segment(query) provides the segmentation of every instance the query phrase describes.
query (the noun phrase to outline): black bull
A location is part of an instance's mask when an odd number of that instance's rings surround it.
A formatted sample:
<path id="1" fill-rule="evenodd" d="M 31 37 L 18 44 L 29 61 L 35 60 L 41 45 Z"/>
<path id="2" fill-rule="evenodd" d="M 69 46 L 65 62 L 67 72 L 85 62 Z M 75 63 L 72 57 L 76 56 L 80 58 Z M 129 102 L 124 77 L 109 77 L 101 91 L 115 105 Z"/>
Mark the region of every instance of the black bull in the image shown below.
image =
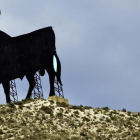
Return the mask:
<path id="1" fill-rule="evenodd" d="M 60 75 L 61 77 L 61 64 L 57 55 L 55 45 L 55 36 L 54 32 L 51 27 L 45 27 L 47 28 L 40 29 L 27 34 L 18 36 L 16 37 L 11 37 L 5 33 L 1 31 L 0 32 L 0 84 L 2 83 L 6 97 L 6 99 L 7 103 L 11 102 L 10 97 L 10 81 L 14 79 L 19 78 L 22 80 L 25 75 L 29 83 L 29 87 L 28 92 L 26 98 L 30 98 L 31 96 L 32 90 L 33 90 L 36 83 L 35 84 L 34 74 L 39 70 L 42 77 L 44 74 L 46 69 L 47 73 L 48 72 L 50 84 L 50 91 L 49 96 L 51 96 L 55 95 L 54 88 L 54 82 L 55 76 L 60 84 L 62 85 Z M 57 61 L 57 72 L 55 72 L 53 65 L 53 56 L 55 56 Z"/>

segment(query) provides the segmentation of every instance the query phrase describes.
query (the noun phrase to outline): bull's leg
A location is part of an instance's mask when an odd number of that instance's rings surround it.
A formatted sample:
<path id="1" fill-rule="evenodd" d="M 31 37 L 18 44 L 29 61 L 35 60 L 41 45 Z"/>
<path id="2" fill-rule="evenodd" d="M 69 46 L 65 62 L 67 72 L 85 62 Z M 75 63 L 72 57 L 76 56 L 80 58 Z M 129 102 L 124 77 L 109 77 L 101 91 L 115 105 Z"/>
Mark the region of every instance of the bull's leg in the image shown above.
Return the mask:
<path id="1" fill-rule="evenodd" d="M 6 98 L 6 102 L 9 103 L 11 102 L 10 97 L 10 85 L 9 81 L 6 81 L 2 83 L 3 88 L 5 93 Z"/>
<path id="2" fill-rule="evenodd" d="M 31 97 L 32 90 L 33 90 L 36 83 L 34 77 L 34 73 L 29 73 L 31 74 L 27 74 L 26 77 L 29 83 L 29 89 L 27 94 L 26 99 Z"/>
<path id="3" fill-rule="evenodd" d="M 50 91 L 49 96 L 54 96 L 55 95 L 54 88 L 54 82 L 55 76 L 55 72 L 51 71 L 48 71 L 49 78 L 50 86 Z"/>

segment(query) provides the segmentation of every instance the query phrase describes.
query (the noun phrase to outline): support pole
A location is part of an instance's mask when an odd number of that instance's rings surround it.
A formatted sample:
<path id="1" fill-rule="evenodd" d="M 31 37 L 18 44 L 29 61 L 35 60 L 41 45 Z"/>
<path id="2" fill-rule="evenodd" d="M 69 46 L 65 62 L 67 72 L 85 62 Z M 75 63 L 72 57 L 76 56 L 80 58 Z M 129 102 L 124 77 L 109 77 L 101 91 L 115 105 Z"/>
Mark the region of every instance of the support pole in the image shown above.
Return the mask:
<path id="1" fill-rule="evenodd" d="M 15 80 L 11 80 L 10 83 L 10 96 L 11 102 L 17 102 L 18 100 L 17 92 L 16 87 Z"/>
<path id="2" fill-rule="evenodd" d="M 60 97 L 64 98 L 63 90 L 62 87 L 57 80 L 55 76 L 54 84 L 55 82 L 54 89 L 58 94 Z"/>
<path id="3" fill-rule="evenodd" d="M 43 95 L 42 87 L 41 82 L 40 74 L 39 71 L 37 72 L 36 73 L 34 76 L 36 84 L 33 91 L 32 96 L 33 99 L 38 98 L 44 98 Z"/>

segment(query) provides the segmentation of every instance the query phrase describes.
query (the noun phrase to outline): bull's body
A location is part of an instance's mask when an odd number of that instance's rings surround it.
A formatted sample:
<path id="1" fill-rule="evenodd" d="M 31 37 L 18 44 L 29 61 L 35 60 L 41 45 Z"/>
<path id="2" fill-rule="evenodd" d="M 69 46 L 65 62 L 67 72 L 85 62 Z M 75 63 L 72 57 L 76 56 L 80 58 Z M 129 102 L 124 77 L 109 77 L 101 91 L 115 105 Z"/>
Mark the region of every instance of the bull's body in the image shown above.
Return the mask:
<path id="1" fill-rule="evenodd" d="M 0 32 L 0 66 L 1 64 L 0 71 L 0 83 L 2 83 L 5 91 L 7 102 L 11 102 L 9 100 L 9 87 L 9 81 L 14 79 L 19 78 L 22 80 L 25 75 L 30 85 L 26 98 L 30 98 L 31 94 L 32 91 L 35 85 L 34 76 L 35 72 L 39 70 L 43 71 L 44 69 L 48 72 L 50 81 L 50 96 L 55 95 L 54 90 L 54 77 L 56 76 L 60 84 L 62 84 L 60 79 L 61 67 L 59 59 L 56 52 L 55 43 L 55 36 L 54 32 L 51 27 L 47 27 L 24 35 L 22 35 L 15 37 L 11 37 L 5 33 L 1 31 Z M 57 67 L 57 72 L 54 71 L 53 64 L 53 55 L 56 57 L 57 61 L 58 69 Z"/>

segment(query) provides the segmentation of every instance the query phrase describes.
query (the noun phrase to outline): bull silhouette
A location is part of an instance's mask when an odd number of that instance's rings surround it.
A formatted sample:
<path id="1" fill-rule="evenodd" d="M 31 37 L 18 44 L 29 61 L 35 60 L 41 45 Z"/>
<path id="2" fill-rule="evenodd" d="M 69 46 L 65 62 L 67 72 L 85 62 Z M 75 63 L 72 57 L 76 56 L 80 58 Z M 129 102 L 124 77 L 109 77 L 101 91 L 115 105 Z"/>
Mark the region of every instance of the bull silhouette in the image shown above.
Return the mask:
<path id="1" fill-rule="evenodd" d="M 50 85 L 50 91 L 49 96 L 51 96 L 55 95 L 54 87 L 54 83 L 55 75 L 60 85 L 62 85 L 61 78 L 61 65 L 60 61 L 56 52 L 55 41 L 55 35 L 53 30 L 52 27 L 45 27 L 47 28 L 40 29 L 27 34 L 22 35 L 14 37 L 11 37 L 7 34 L 2 31 L 0 31 L 0 78 L 0 84 L 2 83 L 4 90 L 6 98 L 6 102 L 9 103 L 11 102 L 10 97 L 10 81 L 14 79 L 19 78 L 22 80 L 25 75 L 29 83 L 29 87 L 28 92 L 26 96 L 26 98 L 30 98 L 31 96 L 32 90 L 33 90 L 36 83 L 35 84 L 34 74 L 38 71 L 40 71 L 40 75 L 42 76 L 45 74 L 45 70 L 48 72 Z M 57 62 L 57 72 L 55 72 L 53 65 L 53 58 L 55 55 Z"/>

